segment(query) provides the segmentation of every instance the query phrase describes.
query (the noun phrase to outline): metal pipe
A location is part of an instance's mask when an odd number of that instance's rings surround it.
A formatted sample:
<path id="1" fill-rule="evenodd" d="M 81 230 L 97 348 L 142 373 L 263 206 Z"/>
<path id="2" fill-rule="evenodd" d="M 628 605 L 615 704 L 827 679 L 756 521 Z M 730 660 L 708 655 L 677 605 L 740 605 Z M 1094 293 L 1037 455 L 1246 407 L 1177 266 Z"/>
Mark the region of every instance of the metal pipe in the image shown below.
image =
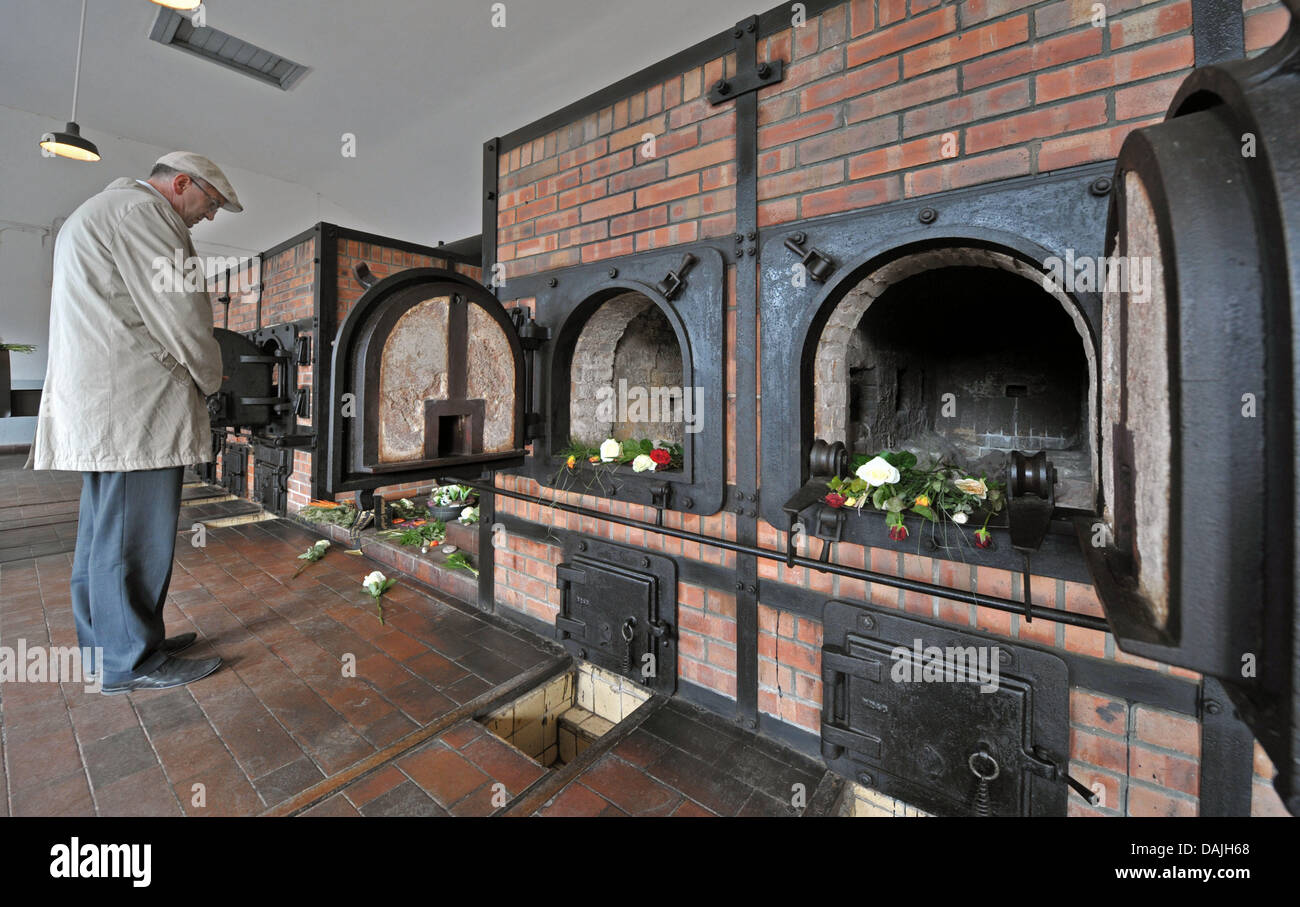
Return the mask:
<path id="1" fill-rule="evenodd" d="M 984 596 L 948 587 L 821 561 L 797 555 L 790 561 L 795 565 L 917 593 L 938 596 L 954 601 L 1045 620 L 1107 632 L 1110 628 L 1104 619 L 1079 613 L 1043 607 L 993 596 Z M 497 494 L 593 518 L 766 559 L 787 562 L 786 554 L 731 541 L 624 517 L 533 496 L 457 478 L 439 478 L 439 484 L 459 484 L 487 493 Z"/>
<path id="2" fill-rule="evenodd" d="M 87 4 L 87 0 L 83 0 L 80 23 L 78 43 L 78 48 L 74 73 L 74 89 L 73 94 L 71 122 L 76 122 L 76 112 L 79 82 L 79 77 L 84 39 L 84 31 L 86 18 Z"/>

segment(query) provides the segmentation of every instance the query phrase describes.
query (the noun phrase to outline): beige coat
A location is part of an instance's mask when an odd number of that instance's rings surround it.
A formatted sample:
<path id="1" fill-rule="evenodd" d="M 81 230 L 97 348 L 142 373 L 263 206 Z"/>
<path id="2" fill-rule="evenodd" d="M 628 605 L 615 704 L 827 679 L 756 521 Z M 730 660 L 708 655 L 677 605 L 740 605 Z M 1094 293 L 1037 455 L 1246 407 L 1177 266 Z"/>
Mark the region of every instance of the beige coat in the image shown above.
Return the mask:
<path id="1" fill-rule="evenodd" d="M 81 471 L 124 471 L 153 469 L 211 461 L 211 439 L 205 396 L 218 391 L 223 376 L 220 349 L 214 337 L 211 305 L 205 289 L 185 286 L 188 269 L 176 273 L 177 255 L 183 265 L 195 253 L 186 223 L 158 193 L 134 180 L 123 177 L 78 207 L 60 229 L 55 245 L 48 364 L 29 468 Z"/>

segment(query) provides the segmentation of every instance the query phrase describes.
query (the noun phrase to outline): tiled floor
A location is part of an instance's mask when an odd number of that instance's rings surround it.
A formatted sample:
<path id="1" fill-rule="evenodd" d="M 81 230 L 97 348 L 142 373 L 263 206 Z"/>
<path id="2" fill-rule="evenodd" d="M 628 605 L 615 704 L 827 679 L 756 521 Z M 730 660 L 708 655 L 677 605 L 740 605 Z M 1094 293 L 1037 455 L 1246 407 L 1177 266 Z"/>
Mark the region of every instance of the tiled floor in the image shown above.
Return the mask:
<path id="1" fill-rule="evenodd" d="M 188 533 L 178 539 L 176 565 L 165 613 L 169 635 L 193 629 L 201 639 L 185 656 L 220 655 L 226 663 L 214 676 L 175 690 L 104 696 L 77 683 L 4 683 L 0 694 L 0 815 L 249 815 L 263 813 L 314 815 L 490 815 L 537 802 L 539 815 L 798 815 L 796 784 L 810 797 L 822 774 L 820 765 L 682 702 L 670 701 L 584 766 L 566 784 L 469 718 L 478 705 L 506 693 L 527 675 L 559 663 L 561 651 L 523 630 L 436 596 L 404 576 L 384 598 L 384 626 L 359 581 L 378 564 L 333 546 L 326 558 L 292 579 L 299 555 L 317 536 L 291 521 L 279 520 L 206 530 L 203 547 L 193 547 Z M 76 646 L 68 589 L 80 476 L 20 471 L 22 457 L 2 457 L 0 466 L 0 645 Z M 184 507 L 179 525 L 186 528 L 201 509 Z M 553 791 L 544 804 L 535 792 Z"/>

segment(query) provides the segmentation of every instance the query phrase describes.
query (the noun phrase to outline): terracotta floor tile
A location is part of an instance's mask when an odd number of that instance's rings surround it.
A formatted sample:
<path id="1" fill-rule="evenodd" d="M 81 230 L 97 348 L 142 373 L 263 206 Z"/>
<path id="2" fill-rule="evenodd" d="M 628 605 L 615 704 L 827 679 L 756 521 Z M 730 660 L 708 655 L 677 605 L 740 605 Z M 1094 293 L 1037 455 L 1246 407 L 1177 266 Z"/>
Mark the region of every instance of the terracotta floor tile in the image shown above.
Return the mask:
<path id="1" fill-rule="evenodd" d="M 158 759 L 144 731 L 139 728 L 131 728 L 83 746 L 83 754 L 92 785 L 96 792 L 124 778 L 158 765 Z"/>
<path id="2" fill-rule="evenodd" d="M 305 817 L 360 817 L 360 813 L 340 794 L 336 794 L 301 814 Z"/>
<path id="3" fill-rule="evenodd" d="M 459 754 L 435 743 L 416 753 L 399 760 L 398 765 L 403 771 L 444 806 L 455 803 L 490 778 Z"/>
<path id="4" fill-rule="evenodd" d="M 599 815 L 612 804 L 578 782 L 570 784 L 548 804 L 541 808 L 535 815 L 547 817 L 583 817 Z"/>
<path id="5" fill-rule="evenodd" d="M 94 792 L 100 816 L 177 816 L 183 813 L 161 767 L 155 766 L 122 779 Z"/>
<path id="6" fill-rule="evenodd" d="M 546 773 L 546 769 L 503 741 L 489 733 L 483 735 L 460 750 L 463 755 L 495 780 L 504 783 L 511 799 L 517 796 Z"/>
<path id="7" fill-rule="evenodd" d="M 424 791 L 412 781 L 406 781 L 388 792 L 379 796 L 360 809 L 363 816 L 404 816 L 427 817 L 446 816 L 447 812 L 442 808 Z"/>
<path id="8" fill-rule="evenodd" d="M 84 771 L 78 771 L 39 786 L 23 786 L 13 791 L 13 816 L 95 815 L 94 805 Z"/>
<path id="9" fill-rule="evenodd" d="M 406 776 L 395 765 L 389 764 L 383 768 L 354 782 L 346 787 L 343 793 L 354 806 L 364 805 L 380 795 L 387 792 L 407 780 Z"/>
<path id="10" fill-rule="evenodd" d="M 670 814 L 683 798 L 681 794 L 668 788 L 649 777 L 640 769 L 609 754 L 599 760 L 580 776 L 581 782 L 632 815 L 652 816 Z"/>

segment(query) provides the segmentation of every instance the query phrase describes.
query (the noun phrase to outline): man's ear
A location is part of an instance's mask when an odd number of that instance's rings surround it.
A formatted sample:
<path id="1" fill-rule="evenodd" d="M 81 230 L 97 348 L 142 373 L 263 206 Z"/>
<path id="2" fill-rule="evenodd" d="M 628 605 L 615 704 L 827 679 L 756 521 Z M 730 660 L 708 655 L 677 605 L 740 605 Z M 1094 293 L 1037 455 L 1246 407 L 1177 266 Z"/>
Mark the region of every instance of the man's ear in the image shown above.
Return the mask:
<path id="1" fill-rule="evenodd" d="M 174 193 L 178 196 L 182 194 L 192 181 L 191 177 L 187 174 L 182 172 L 174 175 L 171 186 Z"/>

